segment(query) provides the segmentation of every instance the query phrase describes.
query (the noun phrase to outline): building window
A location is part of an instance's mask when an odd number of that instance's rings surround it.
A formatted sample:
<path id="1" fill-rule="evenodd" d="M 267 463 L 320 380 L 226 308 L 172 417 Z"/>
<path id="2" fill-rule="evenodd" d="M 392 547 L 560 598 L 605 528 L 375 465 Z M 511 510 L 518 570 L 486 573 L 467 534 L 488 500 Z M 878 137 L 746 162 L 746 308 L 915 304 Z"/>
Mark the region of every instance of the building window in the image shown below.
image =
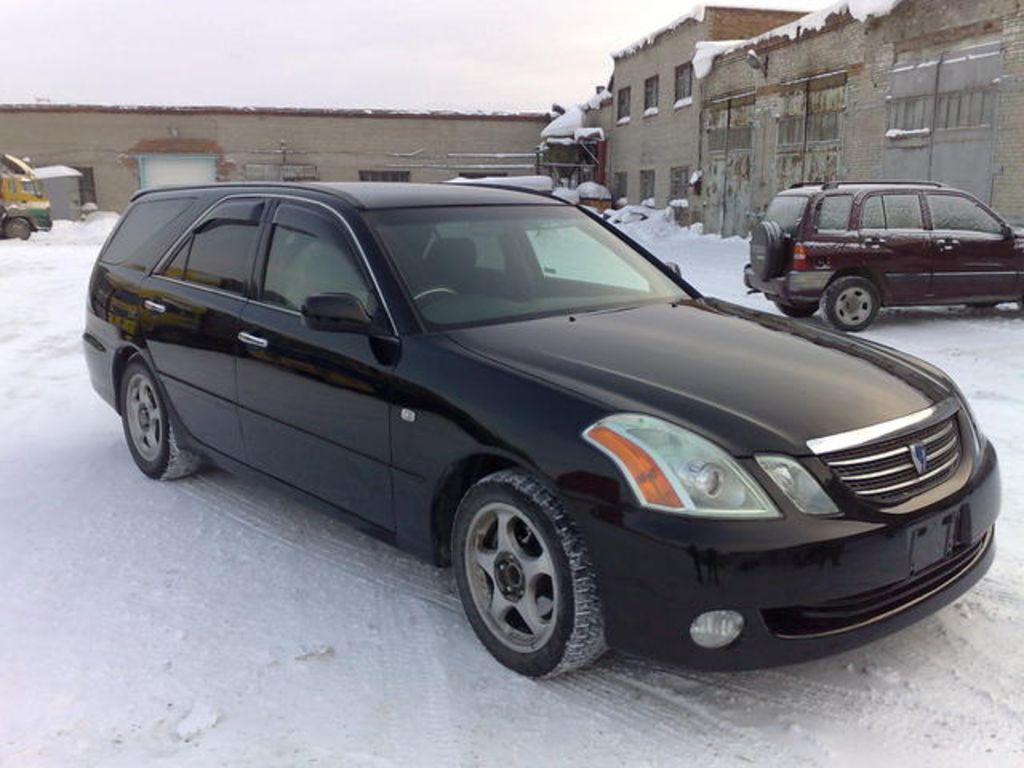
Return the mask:
<path id="1" fill-rule="evenodd" d="M 642 202 L 655 199 L 655 171 L 652 169 L 640 170 L 640 197 Z"/>
<path id="2" fill-rule="evenodd" d="M 304 164 L 258 163 L 246 163 L 243 168 L 244 179 L 248 181 L 314 181 L 319 180 L 317 165 Z"/>
<path id="3" fill-rule="evenodd" d="M 692 98 L 692 88 L 693 70 L 691 62 L 676 67 L 675 73 L 675 100 L 678 106 L 684 106 L 681 102 L 689 102 Z"/>
<path id="4" fill-rule="evenodd" d="M 617 118 L 620 120 L 629 119 L 631 112 L 631 87 L 625 87 L 618 90 L 617 107 Z"/>
<path id="5" fill-rule="evenodd" d="M 89 204 L 93 204 L 97 203 L 94 171 L 93 167 L 81 167 L 79 166 L 74 168 L 82 174 L 79 180 L 79 200 L 82 205 Z"/>
<path id="6" fill-rule="evenodd" d="M 410 182 L 411 175 L 409 171 L 383 170 L 360 170 L 359 175 L 360 181 L 369 182 L 391 182 L 406 183 Z"/>
<path id="7" fill-rule="evenodd" d="M 678 166 L 670 169 L 670 189 L 669 194 L 670 200 L 678 200 L 686 198 L 689 185 L 690 170 L 688 166 Z"/>
<path id="8" fill-rule="evenodd" d="M 962 128 L 990 126 L 994 121 L 996 94 L 994 90 L 969 90 L 939 95 L 937 104 L 935 126 L 939 130 Z"/>
<path id="9" fill-rule="evenodd" d="M 659 105 L 659 76 L 656 75 L 644 81 L 644 111 L 657 109 Z"/>
<path id="10" fill-rule="evenodd" d="M 621 199 L 628 199 L 628 172 L 616 172 L 614 178 L 615 187 L 614 194 L 616 200 Z"/>

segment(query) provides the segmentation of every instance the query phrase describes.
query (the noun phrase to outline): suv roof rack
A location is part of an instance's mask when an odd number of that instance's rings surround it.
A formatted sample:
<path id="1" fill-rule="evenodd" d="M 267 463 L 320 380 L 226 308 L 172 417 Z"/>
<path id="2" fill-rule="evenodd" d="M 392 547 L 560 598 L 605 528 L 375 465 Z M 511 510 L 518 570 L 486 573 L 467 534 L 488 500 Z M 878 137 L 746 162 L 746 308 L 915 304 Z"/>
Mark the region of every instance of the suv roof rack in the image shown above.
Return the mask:
<path id="1" fill-rule="evenodd" d="M 805 182 L 801 182 L 795 183 L 789 186 L 788 189 L 795 189 L 807 187 L 812 186 L 821 186 L 825 182 L 819 181 L 807 181 Z"/>
<path id="2" fill-rule="evenodd" d="M 922 186 L 938 188 L 942 188 L 947 186 L 941 182 L 931 181 L 907 180 L 872 180 L 870 181 L 834 181 L 828 182 L 823 185 L 823 190 L 833 190 L 843 186 L 865 186 L 869 185 L 894 186 Z"/>

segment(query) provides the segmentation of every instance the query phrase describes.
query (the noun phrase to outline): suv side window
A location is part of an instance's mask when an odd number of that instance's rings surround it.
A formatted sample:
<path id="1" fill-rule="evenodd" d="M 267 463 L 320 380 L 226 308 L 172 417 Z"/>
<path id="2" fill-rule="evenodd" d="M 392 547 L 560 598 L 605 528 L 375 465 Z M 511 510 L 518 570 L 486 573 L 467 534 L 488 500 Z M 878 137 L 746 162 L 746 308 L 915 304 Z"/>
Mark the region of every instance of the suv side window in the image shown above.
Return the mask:
<path id="1" fill-rule="evenodd" d="M 228 201 L 216 207 L 194 231 L 191 238 L 182 245 L 161 273 L 165 276 L 243 296 L 251 270 L 251 260 L 259 235 L 263 205 L 262 201 Z"/>
<path id="2" fill-rule="evenodd" d="M 919 196 L 915 194 L 885 194 L 871 196 L 865 199 L 861 209 L 861 229 L 903 229 L 920 230 L 924 229 L 922 210 Z"/>
<path id="3" fill-rule="evenodd" d="M 372 316 L 377 311 L 377 302 L 354 246 L 336 224 L 318 213 L 297 205 L 282 204 L 275 214 L 261 297 L 263 302 L 299 312 L 308 296 L 326 293 L 348 293 L 358 298 Z"/>
<path id="4" fill-rule="evenodd" d="M 843 232 L 848 231 L 850 215 L 852 207 L 852 195 L 832 195 L 824 198 L 818 206 L 815 227 L 816 231 L 836 231 Z"/>
<path id="5" fill-rule="evenodd" d="M 971 231 L 1002 235 L 1003 224 L 970 199 L 954 195 L 928 194 L 928 202 L 931 213 L 933 229 Z"/>

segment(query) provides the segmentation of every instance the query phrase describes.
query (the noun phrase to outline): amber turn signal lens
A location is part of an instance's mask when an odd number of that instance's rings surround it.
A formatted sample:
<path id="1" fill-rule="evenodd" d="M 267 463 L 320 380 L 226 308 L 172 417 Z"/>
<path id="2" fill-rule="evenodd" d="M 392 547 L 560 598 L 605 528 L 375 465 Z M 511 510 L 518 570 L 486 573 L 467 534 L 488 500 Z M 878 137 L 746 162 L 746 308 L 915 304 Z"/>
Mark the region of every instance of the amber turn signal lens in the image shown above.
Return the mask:
<path id="1" fill-rule="evenodd" d="M 798 243 L 794 246 L 793 253 L 793 270 L 805 270 L 810 267 L 806 248 L 803 243 Z"/>
<path id="2" fill-rule="evenodd" d="M 673 509 L 683 509 L 684 506 L 668 479 L 648 452 L 634 442 L 605 426 L 595 426 L 586 432 L 586 436 L 615 458 L 633 480 L 636 487 L 647 504 Z"/>

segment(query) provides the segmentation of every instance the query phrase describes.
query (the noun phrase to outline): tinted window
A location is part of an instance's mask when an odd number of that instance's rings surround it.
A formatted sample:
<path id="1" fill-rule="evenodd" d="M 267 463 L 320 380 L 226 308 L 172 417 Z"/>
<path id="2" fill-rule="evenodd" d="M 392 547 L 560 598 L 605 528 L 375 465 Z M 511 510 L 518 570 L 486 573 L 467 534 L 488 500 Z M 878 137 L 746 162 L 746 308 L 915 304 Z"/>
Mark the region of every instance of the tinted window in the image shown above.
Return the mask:
<path id="1" fill-rule="evenodd" d="M 365 215 L 385 246 L 422 318 L 429 327 L 469 326 L 551 314 L 569 314 L 687 298 L 683 290 L 632 247 L 571 206 L 522 206 L 412 209 L 372 212 Z"/>
<path id="2" fill-rule="evenodd" d="M 950 195 L 928 195 L 928 202 L 931 212 L 933 229 L 976 231 L 995 234 L 1002 234 L 1002 224 L 975 203 L 967 198 Z"/>
<path id="3" fill-rule="evenodd" d="M 825 197 L 818 210 L 818 218 L 816 228 L 820 231 L 846 231 L 849 226 L 849 219 L 852 206 L 852 196 L 846 195 Z"/>
<path id="4" fill-rule="evenodd" d="M 235 293 L 242 294 L 251 268 L 251 258 L 259 232 L 258 223 L 226 220 L 213 220 L 193 235 L 185 269 L 185 281 Z"/>
<path id="5" fill-rule="evenodd" d="M 376 309 L 373 296 L 356 254 L 340 232 L 334 237 L 326 237 L 300 231 L 281 225 L 275 225 L 265 273 L 262 301 L 298 311 L 308 297 L 323 293 L 349 293 L 360 299 L 372 314 Z"/>
<path id="6" fill-rule="evenodd" d="M 886 194 L 872 196 L 865 199 L 861 211 L 861 229 L 924 229 L 920 197 L 915 194 Z"/>
<path id="7" fill-rule="evenodd" d="M 794 235 L 801 219 L 809 198 L 802 195 L 779 195 L 773 199 L 765 215 L 765 220 L 778 223 L 787 234 Z"/>
<path id="8" fill-rule="evenodd" d="M 128 209 L 109 243 L 100 255 L 100 261 L 109 264 L 128 264 L 150 266 L 163 254 L 151 252 L 158 249 L 156 244 L 178 236 L 185 227 L 186 213 L 194 202 L 194 198 L 175 198 L 173 199 L 143 200 L 133 205 Z M 178 222 L 178 227 L 171 226 Z"/>
<path id="9" fill-rule="evenodd" d="M 923 219 L 919 195 L 883 195 L 883 203 L 887 229 L 923 229 Z"/>
<path id="10" fill-rule="evenodd" d="M 866 229 L 885 229 L 885 215 L 881 196 L 875 196 L 866 198 L 863 203 L 861 209 L 861 228 Z"/>

